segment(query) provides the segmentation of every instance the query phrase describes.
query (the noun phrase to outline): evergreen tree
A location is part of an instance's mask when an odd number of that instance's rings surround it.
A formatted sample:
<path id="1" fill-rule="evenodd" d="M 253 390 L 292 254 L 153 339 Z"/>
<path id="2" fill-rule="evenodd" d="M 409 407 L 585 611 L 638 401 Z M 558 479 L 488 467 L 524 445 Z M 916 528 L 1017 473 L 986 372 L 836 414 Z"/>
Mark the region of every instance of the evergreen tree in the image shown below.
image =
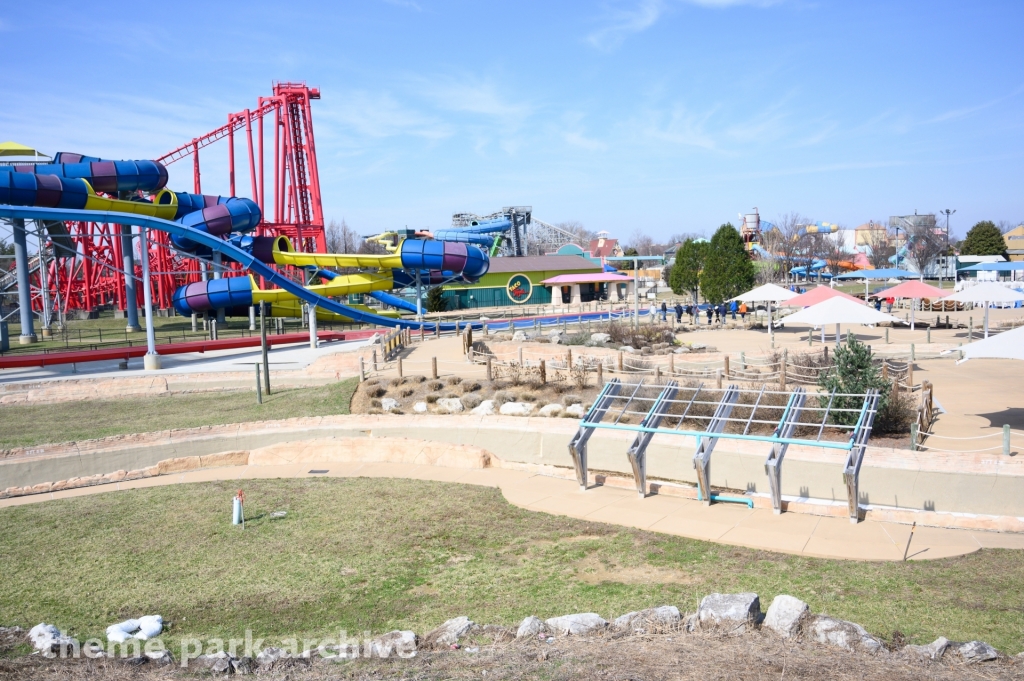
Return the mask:
<path id="1" fill-rule="evenodd" d="M 736 296 L 752 288 L 756 280 L 756 271 L 745 248 L 741 235 L 730 223 L 726 223 L 717 230 L 711 239 L 702 271 L 699 280 L 701 291 L 708 302 L 720 303 Z"/>
<path id="2" fill-rule="evenodd" d="M 961 254 L 966 255 L 999 255 L 1006 256 L 1006 244 L 998 227 L 992 221 L 980 221 L 970 229 L 961 245 Z"/>
<path id="3" fill-rule="evenodd" d="M 443 288 L 439 285 L 428 290 L 426 297 L 426 307 L 428 312 L 434 313 L 447 311 L 448 307 L 448 301 L 443 298 Z"/>
<path id="4" fill-rule="evenodd" d="M 870 347 L 851 336 L 848 342 L 837 347 L 834 353 L 834 365 L 831 371 L 822 371 L 819 375 L 818 385 L 823 391 L 819 398 L 822 407 L 826 409 L 832 393 L 859 395 L 873 388 L 880 389 L 880 398 L 876 409 L 880 412 L 885 410 L 891 386 L 882 378 L 878 368 L 872 362 Z M 859 417 L 859 412 L 851 411 L 840 411 L 846 409 L 859 410 L 864 402 L 862 397 L 842 397 L 836 396 L 832 402 L 830 417 L 831 422 L 838 425 L 854 425 Z"/>
<path id="5" fill-rule="evenodd" d="M 689 237 L 677 251 L 675 262 L 670 273 L 669 284 L 673 292 L 678 295 L 691 294 L 695 304 L 697 301 L 700 272 L 704 267 L 704 263 L 707 253 L 708 242 L 704 241 L 699 242 Z"/>

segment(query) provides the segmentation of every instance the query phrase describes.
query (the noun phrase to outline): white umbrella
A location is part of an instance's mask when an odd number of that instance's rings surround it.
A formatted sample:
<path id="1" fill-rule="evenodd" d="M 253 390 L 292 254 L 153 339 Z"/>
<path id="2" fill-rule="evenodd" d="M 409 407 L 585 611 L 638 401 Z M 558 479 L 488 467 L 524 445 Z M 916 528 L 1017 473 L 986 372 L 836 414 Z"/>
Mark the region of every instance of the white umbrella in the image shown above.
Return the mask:
<path id="1" fill-rule="evenodd" d="M 986 282 L 965 289 L 957 293 L 947 296 L 944 300 L 963 302 L 980 303 L 985 305 L 984 322 L 984 337 L 988 339 L 989 304 L 994 303 L 1011 303 L 1024 300 L 1024 294 L 994 282 Z"/>
<path id="2" fill-rule="evenodd" d="M 958 360 L 958 364 L 970 359 L 983 358 L 991 358 L 1024 360 L 1024 326 L 1019 328 L 1004 332 L 996 336 L 969 344 L 959 349 L 963 354 L 962 359 Z M 943 354 L 958 351 L 951 350 Z"/>
<path id="3" fill-rule="evenodd" d="M 733 300 L 743 302 L 766 302 L 768 315 L 769 318 L 768 323 L 770 335 L 773 335 L 772 324 L 772 315 L 771 302 L 782 302 L 797 296 L 798 294 L 790 290 L 771 283 L 767 283 L 732 299 Z"/>
<path id="4" fill-rule="evenodd" d="M 782 321 L 789 323 L 802 323 L 814 326 L 829 324 L 836 324 L 836 340 L 838 345 L 840 337 L 840 325 L 844 323 L 849 324 L 876 324 L 883 322 L 899 323 L 901 320 L 893 316 L 877 311 L 873 308 L 850 300 L 844 297 L 836 296 L 787 316 Z"/>

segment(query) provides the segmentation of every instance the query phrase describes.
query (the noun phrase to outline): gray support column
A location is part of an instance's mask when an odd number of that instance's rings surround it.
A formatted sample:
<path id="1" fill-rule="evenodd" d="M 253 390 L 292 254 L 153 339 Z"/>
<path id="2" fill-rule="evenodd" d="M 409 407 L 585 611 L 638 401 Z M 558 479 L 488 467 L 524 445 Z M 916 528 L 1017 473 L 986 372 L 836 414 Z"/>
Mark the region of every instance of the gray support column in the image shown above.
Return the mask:
<path id="1" fill-rule="evenodd" d="M 16 274 L 18 286 L 18 297 L 20 312 L 21 334 L 19 340 L 22 345 L 35 343 L 37 339 L 34 329 L 34 323 L 31 305 L 31 297 L 25 224 L 23 219 L 14 219 L 12 223 Z"/>
<path id="2" fill-rule="evenodd" d="M 134 275 L 134 267 L 133 228 L 129 225 L 119 225 L 125 280 L 126 330 L 130 332 L 137 332 L 141 330 L 138 315 L 136 281 Z"/>
<path id="3" fill-rule="evenodd" d="M 222 279 L 222 254 L 218 251 L 213 251 L 213 279 Z M 218 328 L 225 323 L 225 311 L 222 307 L 216 310 L 216 320 L 218 324 Z"/>
<path id="4" fill-rule="evenodd" d="M 144 369 L 149 370 L 159 370 L 161 366 L 161 360 L 155 349 L 155 332 L 153 316 L 153 307 L 147 236 L 147 231 L 146 227 L 140 227 L 140 236 L 142 268 L 142 280 L 144 299 L 144 311 L 146 324 L 147 346 L 147 353 L 144 357 Z"/>

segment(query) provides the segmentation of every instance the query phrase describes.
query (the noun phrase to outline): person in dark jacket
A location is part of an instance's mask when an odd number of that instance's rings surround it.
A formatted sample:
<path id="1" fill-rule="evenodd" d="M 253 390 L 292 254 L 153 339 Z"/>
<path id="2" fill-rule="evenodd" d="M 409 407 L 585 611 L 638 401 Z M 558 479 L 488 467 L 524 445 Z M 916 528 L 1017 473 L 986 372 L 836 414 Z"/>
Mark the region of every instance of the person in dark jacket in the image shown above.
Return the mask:
<path id="1" fill-rule="evenodd" d="M 713 318 L 715 310 L 712 305 L 708 304 L 706 312 L 708 320 L 708 325 L 711 325 Z"/>
<path id="2" fill-rule="evenodd" d="M 667 305 L 665 301 L 662 301 L 660 309 L 661 313 L 661 321 L 666 323 L 667 319 Z"/>
<path id="3" fill-rule="evenodd" d="M 674 311 L 676 316 L 676 322 L 677 324 L 681 323 L 681 319 L 683 314 L 683 308 L 681 304 L 677 302 L 674 307 Z"/>

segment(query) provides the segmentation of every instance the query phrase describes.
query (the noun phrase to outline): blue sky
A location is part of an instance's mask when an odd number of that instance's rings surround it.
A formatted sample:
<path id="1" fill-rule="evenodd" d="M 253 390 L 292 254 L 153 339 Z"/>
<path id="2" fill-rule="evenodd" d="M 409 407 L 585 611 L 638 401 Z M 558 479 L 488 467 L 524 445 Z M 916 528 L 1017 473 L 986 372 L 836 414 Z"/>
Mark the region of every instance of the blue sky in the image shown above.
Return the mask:
<path id="1" fill-rule="evenodd" d="M 452 2 L 405 0 L 330 3 L 294 0 L 268 3 L 4 3 L 0 8 L 0 40 L 6 56 L 0 79 L 0 135 L 47 151 L 69 150 L 115 158 L 153 158 L 225 122 L 227 113 L 253 106 L 274 80 L 306 80 L 324 93 L 313 112 L 326 215 L 368 233 L 382 228 L 444 226 L 456 210 L 485 214 L 506 205 L 533 205 L 537 216 L 549 222 L 574 220 L 624 236 L 639 228 L 661 238 L 673 232 L 709 231 L 756 205 L 768 220 L 789 211 L 850 226 L 891 215 L 954 208 L 953 231 L 961 234 L 978 219 L 1024 221 L 1021 163 L 1024 158 L 1024 2 L 815 2 L 795 0 L 654 0 L 600 3 Z M 226 148 L 223 143 L 203 151 L 204 191 L 227 191 Z M 171 165 L 173 189 L 191 188 L 190 164 Z"/>

